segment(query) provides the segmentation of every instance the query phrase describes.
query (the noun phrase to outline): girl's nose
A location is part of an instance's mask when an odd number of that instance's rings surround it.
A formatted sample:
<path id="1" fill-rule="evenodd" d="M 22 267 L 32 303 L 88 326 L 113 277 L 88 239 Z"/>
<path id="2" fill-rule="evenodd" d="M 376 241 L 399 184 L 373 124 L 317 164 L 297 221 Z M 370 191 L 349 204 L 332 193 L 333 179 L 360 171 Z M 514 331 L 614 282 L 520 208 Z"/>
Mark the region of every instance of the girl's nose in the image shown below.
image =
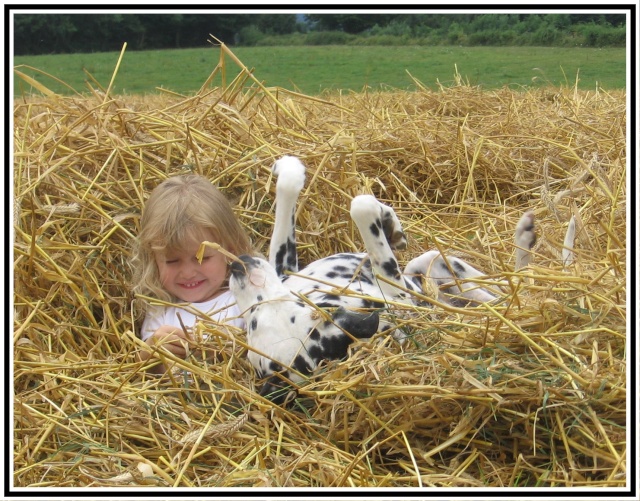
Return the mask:
<path id="1" fill-rule="evenodd" d="M 181 267 L 180 274 L 185 278 L 192 278 L 196 276 L 198 272 L 199 266 L 198 262 L 192 262 L 190 261 L 186 263 Z"/>

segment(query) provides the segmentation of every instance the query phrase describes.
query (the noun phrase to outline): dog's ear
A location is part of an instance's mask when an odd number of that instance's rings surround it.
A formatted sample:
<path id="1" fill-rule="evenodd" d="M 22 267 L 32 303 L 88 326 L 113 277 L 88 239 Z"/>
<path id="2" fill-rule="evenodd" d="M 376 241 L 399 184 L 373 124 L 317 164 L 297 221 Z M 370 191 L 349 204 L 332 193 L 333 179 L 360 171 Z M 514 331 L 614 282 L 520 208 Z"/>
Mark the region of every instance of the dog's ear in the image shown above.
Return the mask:
<path id="1" fill-rule="evenodd" d="M 367 338 L 371 337 L 377 332 L 379 324 L 379 316 L 377 312 L 363 313 L 348 310 L 341 306 L 333 313 L 332 318 L 333 322 L 349 334 L 357 338 Z"/>

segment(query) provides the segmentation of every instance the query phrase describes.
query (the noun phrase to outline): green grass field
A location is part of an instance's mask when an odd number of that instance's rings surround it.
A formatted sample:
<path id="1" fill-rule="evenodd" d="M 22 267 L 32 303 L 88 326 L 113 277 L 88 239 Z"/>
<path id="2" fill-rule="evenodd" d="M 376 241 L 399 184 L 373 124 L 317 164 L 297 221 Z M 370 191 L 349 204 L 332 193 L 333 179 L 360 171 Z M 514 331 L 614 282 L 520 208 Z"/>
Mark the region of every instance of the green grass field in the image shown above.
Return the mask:
<path id="1" fill-rule="evenodd" d="M 589 90 L 598 87 L 607 89 L 625 89 L 626 61 L 624 48 L 591 49 L 586 48 L 509 47 L 421 47 L 304 46 L 300 47 L 242 47 L 231 50 L 266 86 L 278 86 L 314 95 L 326 90 L 352 90 L 360 93 L 366 85 L 375 88 L 416 89 L 407 71 L 427 87 L 436 88 L 438 82 L 450 86 L 457 70 L 465 82 L 487 88 L 548 85 L 573 87 L 579 77 L 578 89 Z M 219 59 L 219 48 L 212 48 L 151 51 L 125 53 L 113 87 L 115 94 L 143 94 L 157 92 L 158 87 L 181 93 L 190 93 L 199 89 L 213 70 Z M 69 89 L 47 76 L 20 66 L 31 66 L 63 81 L 78 92 L 87 92 L 86 81 L 93 78 L 106 90 L 115 70 L 120 53 L 104 53 L 15 57 L 14 65 L 54 92 L 69 94 Z M 32 92 L 31 86 L 22 79 L 15 77 L 15 95 Z M 227 81 L 237 74 L 237 65 L 227 60 Z M 213 84 L 221 85 L 218 78 Z"/>

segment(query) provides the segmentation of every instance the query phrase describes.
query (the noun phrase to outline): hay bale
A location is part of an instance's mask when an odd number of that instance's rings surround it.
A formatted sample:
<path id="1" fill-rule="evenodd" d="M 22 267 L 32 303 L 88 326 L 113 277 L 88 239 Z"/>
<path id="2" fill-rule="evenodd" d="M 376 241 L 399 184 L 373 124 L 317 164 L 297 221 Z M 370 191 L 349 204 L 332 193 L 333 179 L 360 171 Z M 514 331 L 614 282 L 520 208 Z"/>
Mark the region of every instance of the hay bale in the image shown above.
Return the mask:
<path id="1" fill-rule="evenodd" d="M 14 102 L 15 134 L 14 485 L 47 486 L 314 487 L 516 486 L 619 487 L 626 484 L 626 130 L 624 93 L 558 88 L 488 91 L 462 84 L 433 91 L 389 91 L 307 96 L 262 85 L 246 72 L 228 86 L 203 88 L 195 95 L 115 96 L 100 94 L 19 98 Z M 367 191 L 395 207 L 411 241 L 400 262 L 434 246 L 463 255 L 480 268 L 511 283 L 508 306 L 464 310 L 417 307 L 394 312 L 413 331 L 412 343 L 402 348 L 386 337 L 356 344 L 348 360 L 328 363 L 301 390 L 301 404 L 288 410 L 273 407 L 254 393 L 254 374 L 246 359 L 245 332 L 226 333 L 202 322 L 195 331 L 218 356 L 206 360 L 197 348 L 186 361 L 166 360 L 175 366 L 168 378 L 145 374 L 137 359 L 128 265 L 130 246 L 147 193 L 164 178 L 188 170 L 207 176 L 232 199 L 257 248 L 266 253 L 273 217 L 274 187 L 269 168 L 280 154 L 299 155 L 309 168 L 299 211 L 301 261 L 306 262 L 340 251 L 361 250 L 360 239 L 347 214 L 352 196 Z M 521 213 L 534 210 L 540 233 L 533 267 L 516 274 L 513 269 L 513 231 Z M 564 272 L 560 252 L 569 216 L 575 215 L 578 233 L 574 264 Z"/>

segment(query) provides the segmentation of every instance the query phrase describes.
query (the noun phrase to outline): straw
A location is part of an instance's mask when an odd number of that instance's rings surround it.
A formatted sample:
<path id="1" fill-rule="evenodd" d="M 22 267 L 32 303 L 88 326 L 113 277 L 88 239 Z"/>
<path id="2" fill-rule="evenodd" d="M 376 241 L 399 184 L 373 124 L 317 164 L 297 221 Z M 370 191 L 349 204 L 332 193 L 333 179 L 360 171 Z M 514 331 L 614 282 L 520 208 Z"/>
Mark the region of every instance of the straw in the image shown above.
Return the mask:
<path id="1" fill-rule="evenodd" d="M 452 85 L 432 91 L 414 79 L 417 91 L 368 89 L 311 96 L 267 86 L 224 45 L 219 47 L 221 61 L 196 95 L 115 96 L 112 92 L 116 69 L 105 93 L 90 85 L 90 93 L 63 98 L 34 83 L 36 94 L 15 99 L 14 225 L 14 482 L 15 486 L 344 487 L 621 487 L 627 485 L 627 349 L 625 92 L 558 87 L 485 90 L 467 84 L 458 73 Z M 409 335 L 402 346 L 385 333 L 354 343 L 346 360 L 326 362 L 299 389 L 299 399 L 284 410 L 259 396 L 255 373 L 247 360 L 246 332 L 205 319 L 195 325 L 190 356 L 183 361 L 160 349 L 156 355 L 172 371 L 164 377 L 148 373 L 136 354 L 146 347 L 135 335 L 137 323 L 130 286 L 131 239 L 138 233 L 140 212 L 150 191 L 166 177 L 192 171 L 208 177 L 228 196 L 258 252 L 266 253 L 273 224 L 275 188 L 270 166 L 283 154 L 298 155 L 307 166 L 307 181 L 297 210 L 301 264 L 338 252 L 362 250 L 362 240 L 348 216 L 351 197 L 370 192 L 394 207 L 408 236 L 409 247 L 398 255 L 401 265 L 430 248 L 461 256 L 502 284 L 504 303 L 467 308 L 445 308 L 427 286 L 420 306 L 392 304 L 386 313 Z M 516 271 L 513 231 L 522 213 L 533 210 L 539 235 L 531 264 Z M 573 215 L 576 233 L 570 261 L 562 258 L 566 228 Z M 239 78 L 215 88 L 214 76 L 232 74 L 230 64 L 238 68 Z"/>

